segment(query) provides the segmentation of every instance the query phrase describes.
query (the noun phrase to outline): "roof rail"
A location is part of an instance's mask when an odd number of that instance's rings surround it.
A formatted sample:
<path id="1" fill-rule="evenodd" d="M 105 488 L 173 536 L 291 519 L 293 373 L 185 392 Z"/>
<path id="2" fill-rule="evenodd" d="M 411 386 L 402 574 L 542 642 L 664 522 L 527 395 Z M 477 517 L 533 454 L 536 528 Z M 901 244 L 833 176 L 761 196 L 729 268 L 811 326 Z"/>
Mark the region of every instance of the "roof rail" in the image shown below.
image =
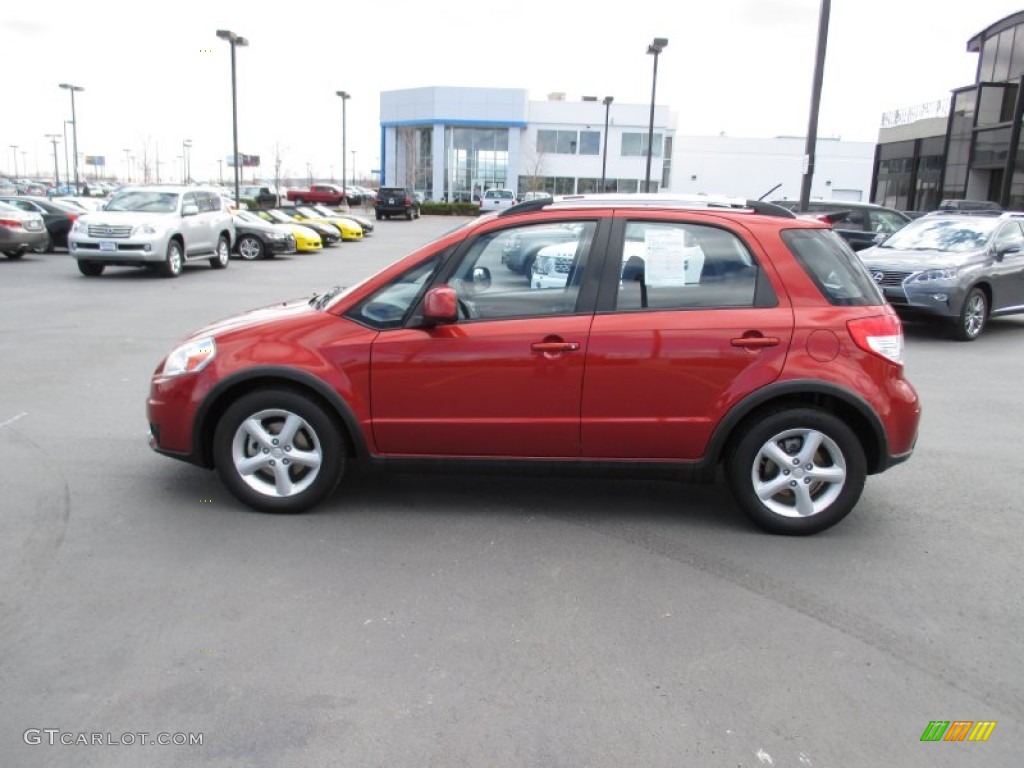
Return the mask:
<path id="1" fill-rule="evenodd" d="M 659 207 L 699 209 L 724 209 L 736 211 L 751 211 L 758 214 L 786 218 L 797 218 L 795 214 L 784 207 L 770 203 L 735 197 L 700 195 L 648 194 L 606 194 L 593 194 L 569 195 L 532 200 L 514 205 L 500 212 L 499 216 L 511 216 L 551 208 L 609 207 L 626 208 L 645 208 Z"/>

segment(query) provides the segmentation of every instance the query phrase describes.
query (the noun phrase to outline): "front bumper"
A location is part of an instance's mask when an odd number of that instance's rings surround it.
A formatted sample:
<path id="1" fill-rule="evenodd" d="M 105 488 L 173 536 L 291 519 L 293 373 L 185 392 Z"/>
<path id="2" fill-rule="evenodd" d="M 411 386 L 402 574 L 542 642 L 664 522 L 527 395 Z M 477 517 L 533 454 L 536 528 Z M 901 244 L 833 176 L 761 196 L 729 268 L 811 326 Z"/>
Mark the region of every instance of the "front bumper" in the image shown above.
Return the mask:
<path id="1" fill-rule="evenodd" d="M 909 284 L 905 283 L 899 286 L 882 286 L 883 292 L 886 299 L 897 311 L 941 317 L 955 317 L 959 314 L 966 292 L 958 286 L 942 281 L 935 281 L 931 283 Z"/>
<path id="2" fill-rule="evenodd" d="M 68 245 L 70 254 L 77 259 L 116 264 L 156 263 L 165 261 L 167 249 L 168 237 L 163 235 L 151 238 L 139 237 L 112 239 L 100 239 L 72 233 L 69 237 Z"/>

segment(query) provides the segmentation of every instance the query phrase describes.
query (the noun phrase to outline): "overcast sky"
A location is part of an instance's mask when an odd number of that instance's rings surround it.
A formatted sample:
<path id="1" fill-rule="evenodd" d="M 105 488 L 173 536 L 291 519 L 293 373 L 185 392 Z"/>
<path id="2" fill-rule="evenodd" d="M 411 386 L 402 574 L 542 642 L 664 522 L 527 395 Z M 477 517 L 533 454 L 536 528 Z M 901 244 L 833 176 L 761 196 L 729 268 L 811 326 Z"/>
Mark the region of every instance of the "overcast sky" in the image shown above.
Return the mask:
<path id="1" fill-rule="evenodd" d="M 231 155 L 230 47 L 214 35 L 222 27 L 249 38 L 250 47 L 238 49 L 239 152 L 262 155 L 266 176 L 271 176 L 275 144 L 279 147 L 285 169 L 304 176 L 307 161 L 318 175 L 341 175 L 341 103 L 335 91 L 348 90 L 347 145 L 361 177 L 379 165 L 379 92 L 427 86 L 515 87 L 527 89 L 534 100 L 562 91 L 570 98 L 613 95 L 617 103 L 649 104 L 652 62 L 645 49 L 653 37 L 668 37 L 669 45 L 659 60 L 658 101 L 676 113 L 678 134 L 759 137 L 805 135 L 821 0 L 636 0 L 614 3 L 574 0 L 515 0 L 462 3 L 392 0 L 364 3 L 311 0 L 299 3 L 223 0 L 180 0 L 170 3 L 111 0 L 4 1 L 0 6 L 0 48 L 5 74 L 0 128 L 1 170 L 12 173 L 17 149 L 18 170 L 52 175 L 52 149 L 43 134 L 61 133 L 71 116 L 70 95 L 57 85 L 66 81 L 86 88 L 76 96 L 79 154 L 105 155 L 108 169 L 123 176 L 126 148 L 137 157 L 148 139 L 151 154 L 158 144 L 164 174 L 179 175 L 183 139 L 192 139 L 192 176 L 215 179 L 218 159 Z M 978 57 L 965 51 L 968 38 L 1021 7 L 1020 0 L 977 0 L 956 4 L 921 0 L 833 0 L 818 134 L 874 142 L 882 112 L 938 99 L 973 81 Z"/>

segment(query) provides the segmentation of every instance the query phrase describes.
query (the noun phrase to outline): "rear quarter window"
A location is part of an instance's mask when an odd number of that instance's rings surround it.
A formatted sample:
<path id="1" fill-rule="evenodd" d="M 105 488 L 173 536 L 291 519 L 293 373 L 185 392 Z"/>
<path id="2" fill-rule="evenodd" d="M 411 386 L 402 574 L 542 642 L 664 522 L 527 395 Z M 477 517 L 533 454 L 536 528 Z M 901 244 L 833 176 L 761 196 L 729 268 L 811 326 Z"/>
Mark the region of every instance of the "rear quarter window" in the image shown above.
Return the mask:
<path id="1" fill-rule="evenodd" d="M 831 230 L 809 229 L 790 229 L 781 232 L 781 237 L 793 255 L 829 303 L 838 306 L 869 306 L 886 304 L 886 300 L 864 266 L 855 253 L 840 236 Z"/>

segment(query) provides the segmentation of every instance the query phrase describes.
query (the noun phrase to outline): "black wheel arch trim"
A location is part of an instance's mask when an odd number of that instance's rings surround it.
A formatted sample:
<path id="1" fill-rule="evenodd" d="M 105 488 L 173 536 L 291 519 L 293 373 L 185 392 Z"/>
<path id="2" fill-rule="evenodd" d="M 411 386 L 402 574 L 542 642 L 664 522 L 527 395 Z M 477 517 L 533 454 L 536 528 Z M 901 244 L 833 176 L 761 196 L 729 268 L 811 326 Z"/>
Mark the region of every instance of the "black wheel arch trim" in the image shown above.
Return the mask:
<path id="1" fill-rule="evenodd" d="M 285 384 L 291 383 L 313 391 L 326 402 L 340 419 L 347 431 L 357 458 L 364 458 L 368 456 L 366 444 L 356 416 L 346 401 L 330 386 L 312 374 L 284 366 L 264 366 L 241 371 L 219 382 L 206 394 L 197 410 L 193 423 L 192 436 L 193 451 L 190 456 L 191 463 L 208 468 L 213 468 L 212 452 L 207 436 L 212 434 L 213 425 L 208 424 L 214 405 L 220 403 L 227 393 L 238 386 L 257 379 L 274 379 Z"/>
<path id="2" fill-rule="evenodd" d="M 731 408 L 719 423 L 710 439 L 702 466 L 705 471 L 713 472 L 722 458 L 725 449 L 739 424 L 752 412 L 774 400 L 797 396 L 818 395 L 835 398 L 856 411 L 870 427 L 874 440 L 873 450 L 867 450 L 869 475 L 883 470 L 895 463 L 889 452 L 888 440 L 884 426 L 874 409 L 859 395 L 836 384 L 822 381 L 797 379 L 770 384 L 749 395 Z M 876 458 L 872 461 L 873 453 Z"/>

